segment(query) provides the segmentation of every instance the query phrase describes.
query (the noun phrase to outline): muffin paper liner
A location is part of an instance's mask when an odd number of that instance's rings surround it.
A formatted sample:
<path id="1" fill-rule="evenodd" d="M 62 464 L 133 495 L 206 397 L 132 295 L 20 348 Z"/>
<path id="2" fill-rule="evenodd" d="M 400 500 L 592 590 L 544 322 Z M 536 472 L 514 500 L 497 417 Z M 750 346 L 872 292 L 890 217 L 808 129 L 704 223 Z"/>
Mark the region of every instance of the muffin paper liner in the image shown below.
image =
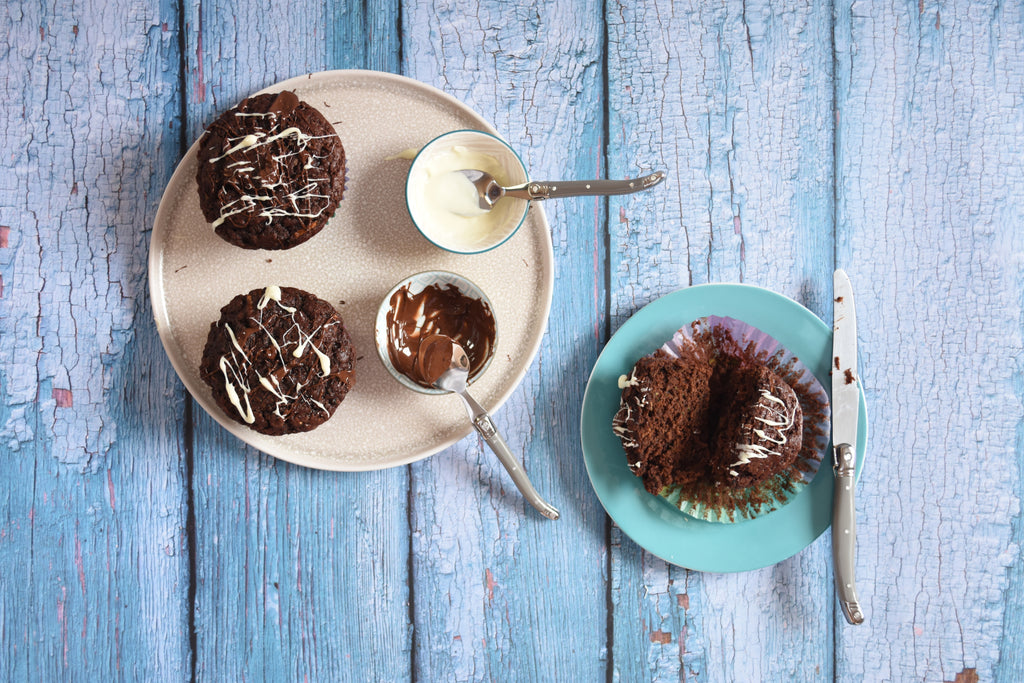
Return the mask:
<path id="1" fill-rule="evenodd" d="M 822 457 L 828 446 L 831 429 L 829 400 L 824 388 L 810 370 L 795 356 L 768 334 L 740 320 L 728 317 L 706 316 L 677 331 L 661 349 L 674 357 L 689 357 L 704 361 L 712 361 L 723 356 L 738 358 L 742 361 L 767 366 L 795 391 L 804 415 L 801 450 L 792 466 L 758 485 L 745 489 L 733 489 L 707 482 L 667 486 L 659 494 L 687 514 L 709 522 L 734 523 L 764 515 L 784 505 L 810 483 L 818 471 Z"/>

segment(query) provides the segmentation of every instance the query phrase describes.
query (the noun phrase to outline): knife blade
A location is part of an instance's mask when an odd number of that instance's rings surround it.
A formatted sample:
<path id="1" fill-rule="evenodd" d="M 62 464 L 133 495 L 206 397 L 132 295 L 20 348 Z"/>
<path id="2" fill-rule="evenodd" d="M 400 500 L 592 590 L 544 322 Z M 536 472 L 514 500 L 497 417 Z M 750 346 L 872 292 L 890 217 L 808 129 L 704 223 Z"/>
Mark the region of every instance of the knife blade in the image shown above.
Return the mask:
<path id="1" fill-rule="evenodd" d="M 856 535 L 855 506 L 855 472 L 859 402 L 859 378 L 857 366 L 857 329 L 852 286 L 846 273 L 841 269 L 834 272 L 834 309 L 832 387 L 832 421 L 833 465 L 835 481 L 832 524 L 833 559 L 837 596 L 845 618 L 851 624 L 863 624 L 864 616 L 857 597 L 855 582 L 855 557 Z"/>

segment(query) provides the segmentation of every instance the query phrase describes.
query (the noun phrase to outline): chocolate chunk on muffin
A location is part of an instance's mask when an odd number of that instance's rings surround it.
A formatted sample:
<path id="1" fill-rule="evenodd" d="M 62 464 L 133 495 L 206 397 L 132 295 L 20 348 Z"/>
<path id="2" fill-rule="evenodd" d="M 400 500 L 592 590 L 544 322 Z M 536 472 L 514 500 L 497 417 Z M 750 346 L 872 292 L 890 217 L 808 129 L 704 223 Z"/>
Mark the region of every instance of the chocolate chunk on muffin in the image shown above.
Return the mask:
<path id="1" fill-rule="evenodd" d="M 202 211 L 219 236 L 237 246 L 249 249 L 287 249 L 303 243 L 319 232 L 333 215 L 344 193 L 346 161 L 344 148 L 333 127 L 318 111 L 290 91 L 252 96 L 246 99 L 217 119 L 203 134 L 198 153 L 197 183 Z"/>
<path id="2" fill-rule="evenodd" d="M 221 318 L 211 326 L 200 367 L 200 375 L 210 387 L 216 403 L 229 417 L 263 434 L 280 435 L 312 430 L 331 417 L 354 383 L 355 352 L 341 317 L 330 304 L 305 291 L 296 288 L 271 286 L 234 297 L 221 311 Z"/>

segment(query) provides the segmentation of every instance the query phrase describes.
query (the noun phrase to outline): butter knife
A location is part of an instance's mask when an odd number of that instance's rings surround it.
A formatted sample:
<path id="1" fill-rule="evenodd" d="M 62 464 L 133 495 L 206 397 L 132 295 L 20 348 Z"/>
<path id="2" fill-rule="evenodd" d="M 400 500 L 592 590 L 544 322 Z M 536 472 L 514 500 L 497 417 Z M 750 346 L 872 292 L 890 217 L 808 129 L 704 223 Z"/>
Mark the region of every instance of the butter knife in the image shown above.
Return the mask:
<path id="1" fill-rule="evenodd" d="M 865 619 L 857 597 L 855 582 L 855 556 L 856 534 L 855 509 L 855 473 L 859 401 L 859 378 L 857 366 L 857 332 L 853 292 L 849 278 L 842 269 L 834 272 L 834 305 L 832 391 L 832 423 L 833 461 L 835 481 L 832 524 L 833 559 L 837 596 L 845 618 L 851 624 L 861 624 Z"/>

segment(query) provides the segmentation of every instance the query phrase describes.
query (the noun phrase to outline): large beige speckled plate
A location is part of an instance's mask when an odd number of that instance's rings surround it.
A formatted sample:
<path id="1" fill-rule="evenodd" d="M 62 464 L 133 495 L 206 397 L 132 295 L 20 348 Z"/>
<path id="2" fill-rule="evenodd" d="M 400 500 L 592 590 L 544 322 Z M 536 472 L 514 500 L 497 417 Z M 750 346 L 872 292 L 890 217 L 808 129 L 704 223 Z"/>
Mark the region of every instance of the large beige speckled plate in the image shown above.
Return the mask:
<path id="1" fill-rule="evenodd" d="M 386 158 L 409 148 L 418 148 L 444 131 L 466 128 L 497 132 L 471 109 L 430 86 L 400 76 L 368 71 L 331 71 L 293 78 L 266 90 L 292 89 L 332 121 L 345 147 L 348 161 L 347 190 L 336 214 L 319 234 L 298 247 L 283 251 L 253 251 L 237 248 L 218 238 L 200 211 L 194 177 L 197 145 L 193 145 L 168 183 L 155 220 L 150 249 L 149 278 L 154 315 L 161 339 L 178 375 L 201 406 L 227 430 L 263 452 L 300 465 L 329 470 L 372 470 L 408 463 L 436 453 L 469 434 L 471 428 L 457 396 L 425 396 L 406 389 L 385 371 L 375 351 L 373 326 L 379 304 L 390 288 L 408 275 L 437 268 L 463 274 L 479 285 L 491 299 L 499 329 L 495 360 L 474 384 L 473 395 L 493 413 L 519 384 L 539 347 L 549 314 L 553 283 L 553 254 L 549 228 L 542 210 L 534 205 L 519 232 L 501 247 L 478 255 L 454 255 L 432 245 L 419 234 L 409 218 L 404 199 L 404 183 L 410 161 Z M 358 356 L 355 387 L 327 423 L 308 433 L 276 437 L 261 435 L 224 416 L 197 372 L 210 324 L 219 318 L 219 311 L 234 295 L 271 284 L 304 288 L 337 306 L 351 334 Z"/>

